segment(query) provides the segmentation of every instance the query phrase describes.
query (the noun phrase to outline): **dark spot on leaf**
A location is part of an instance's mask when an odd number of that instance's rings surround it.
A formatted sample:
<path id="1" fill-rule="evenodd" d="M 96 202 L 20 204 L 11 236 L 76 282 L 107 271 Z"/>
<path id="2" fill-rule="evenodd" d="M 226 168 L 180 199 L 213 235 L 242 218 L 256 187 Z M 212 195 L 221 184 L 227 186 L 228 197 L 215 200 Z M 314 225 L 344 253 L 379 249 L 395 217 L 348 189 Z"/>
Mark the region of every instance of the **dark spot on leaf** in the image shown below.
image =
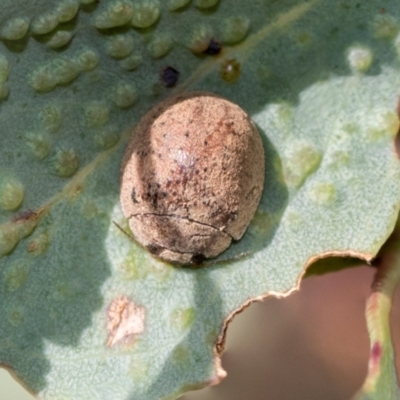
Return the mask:
<path id="1" fill-rule="evenodd" d="M 172 67 L 166 67 L 160 72 L 161 79 L 165 87 L 169 88 L 174 86 L 177 82 L 179 78 L 179 71 Z"/>
<path id="2" fill-rule="evenodd" d="M 220 53 L 221 49 L 221 44 L 213 38 L 212 38 L 207 48 L 204 52 L 204 54 L 211 55 L 216 55 Z"/>

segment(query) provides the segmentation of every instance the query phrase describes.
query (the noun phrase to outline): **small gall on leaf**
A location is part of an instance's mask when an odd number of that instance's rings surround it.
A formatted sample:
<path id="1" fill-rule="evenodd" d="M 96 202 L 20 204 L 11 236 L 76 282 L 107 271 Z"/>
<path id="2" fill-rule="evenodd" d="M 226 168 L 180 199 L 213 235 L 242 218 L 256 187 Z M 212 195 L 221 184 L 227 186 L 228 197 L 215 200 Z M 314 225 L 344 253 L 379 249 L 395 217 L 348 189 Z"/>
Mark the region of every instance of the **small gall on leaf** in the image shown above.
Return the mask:
<path id="1" fill-rule="evenodd" d="M 155 106 L 140 121 L 133 133 L 123 159 L 120 198 L 124 215 L 129 219 L 129 224 L 135 239 L 157 257 L 176 264 L 198 264 L 206 259 L 215 257 L 227 249 L 233 240 L 239 240 L 243 235 L 259 204 L 264 182 L 264 151 L 259 133 L 248 115 L 237 105 L 212 93 L 202 92 L 191 92 L 168 99 Z"/>
<path id="2" fill-rule="evenodd" d="M 221 66 L 221 75 L 222 79 L 229 83 L 232 82 L 236 81 L 240 75 L 241 70 L 241 66 L 239 62 L 235 59 L 228 59 L 223 62 Z"/>
<path id="3" fill-rule="evenodd" d="M 108 337 L 107 345 L 111 347 L 112 346 L 119 342 L 130 343 L 135 340 L 137 335 L 143 333 L 144 329 L 145 311 L 144 307 L 137 305 L 125 296 L 120 296 L 114 299 L 109 308 L 108 313 L 108 321 L 107 325 Z"/>

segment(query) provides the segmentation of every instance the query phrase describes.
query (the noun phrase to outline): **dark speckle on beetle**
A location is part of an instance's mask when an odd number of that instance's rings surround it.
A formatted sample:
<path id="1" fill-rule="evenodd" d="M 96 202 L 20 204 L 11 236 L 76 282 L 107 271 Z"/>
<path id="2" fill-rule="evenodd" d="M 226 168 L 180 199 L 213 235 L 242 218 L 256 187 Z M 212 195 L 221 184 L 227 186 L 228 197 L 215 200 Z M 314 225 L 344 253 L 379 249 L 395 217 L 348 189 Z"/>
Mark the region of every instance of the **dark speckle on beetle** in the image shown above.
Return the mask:
<path id="1" fill-rule="evenodd" d="M 138 201 L 136 197 L 136 193 L 135 188 L 132 188 L 131 194 L 131 198 L 133 202 L 134 203 L 138 203 Z"/>
<path id="2" fill-rule="evenodd" d="M 150 253 L 157 255 L 160 250 L 161 249 L 157 246 L 153 244 L 151 244 L 147 246 L 148 249 Z"/>

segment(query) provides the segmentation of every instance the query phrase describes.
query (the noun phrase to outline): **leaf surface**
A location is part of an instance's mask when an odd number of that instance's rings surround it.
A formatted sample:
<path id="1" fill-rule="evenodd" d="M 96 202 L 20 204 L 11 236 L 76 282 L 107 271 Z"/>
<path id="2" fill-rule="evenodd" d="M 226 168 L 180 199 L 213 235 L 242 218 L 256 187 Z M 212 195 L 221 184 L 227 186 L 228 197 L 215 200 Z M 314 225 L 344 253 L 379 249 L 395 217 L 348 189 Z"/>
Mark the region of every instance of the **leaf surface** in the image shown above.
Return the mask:
<path id="1" fill-rule="evenodd" d="M 0 106 L 1 131 L 0 136 L 0 280 L 0 362 L 15 373 L 31 391 L 46 399 L 168 399 L 194 388 L 217 383 L 226 374 L 219 365 L 226 326 L 233 315 L 245 305 L 270 295 L 285 295 L 297 288 L 308 264 L 327 255 L 344 255 L 372 259 L 393 229 L 399 207 L 400 171 L 393 140 L 400 126 L 396 110 L 400 85 L 399 62 L 399 11 L 395 1 L 388 2 L 383 12 L 380 2 L 367 3 L 319 1 L 247 2 L 244 9 L 242 0 L 148 2 L 121 0 L 96 1 L 18 1 L 2 2 L 0 76 L 3 100 Z M 180 91 L 211 90 L 239 104 L 252 116 L 262 136 L 266 158 L 265 187 L 260 206 L 244 237 L 206 267 L 196 270 L 176 268 L 153 258 L 116 227 L 115 223 L 128 230 L 119 202 L 119 170 L 124 149 L 139 118 L 158 101 Z M 169 65 L 180 72 L 178 84 L 173 90 L 164 86 L 159 75 Z M 198 54 L 213 37 L 223 45 L 220 55 Z"/>

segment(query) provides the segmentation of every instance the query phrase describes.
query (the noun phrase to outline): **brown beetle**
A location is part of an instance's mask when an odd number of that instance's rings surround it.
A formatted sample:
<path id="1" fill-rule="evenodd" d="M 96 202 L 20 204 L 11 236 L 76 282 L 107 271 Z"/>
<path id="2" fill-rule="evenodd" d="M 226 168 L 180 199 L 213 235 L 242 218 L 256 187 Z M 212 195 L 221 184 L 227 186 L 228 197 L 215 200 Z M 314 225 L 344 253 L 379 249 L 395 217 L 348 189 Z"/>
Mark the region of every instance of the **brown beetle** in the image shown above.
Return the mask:
<path id="1" fill-rule="evenodd" d="M 264 151 L 259 133 L 248 115 L 238 106 L 227 100 L 208 92 L 189 92 L 166 100 L 152 108 L 140 121 L 133 133 L 123 159 L 120 197 L 124 214 L 129 220 L 130 227 L 136 240 L 158 257 L 171 262 L 181 264 L 196 264 L 207 258 L 215 257 L 228 248 L 232 240 L 240 240 L 257 208 L 262 192 L 264 180 Z"/>

